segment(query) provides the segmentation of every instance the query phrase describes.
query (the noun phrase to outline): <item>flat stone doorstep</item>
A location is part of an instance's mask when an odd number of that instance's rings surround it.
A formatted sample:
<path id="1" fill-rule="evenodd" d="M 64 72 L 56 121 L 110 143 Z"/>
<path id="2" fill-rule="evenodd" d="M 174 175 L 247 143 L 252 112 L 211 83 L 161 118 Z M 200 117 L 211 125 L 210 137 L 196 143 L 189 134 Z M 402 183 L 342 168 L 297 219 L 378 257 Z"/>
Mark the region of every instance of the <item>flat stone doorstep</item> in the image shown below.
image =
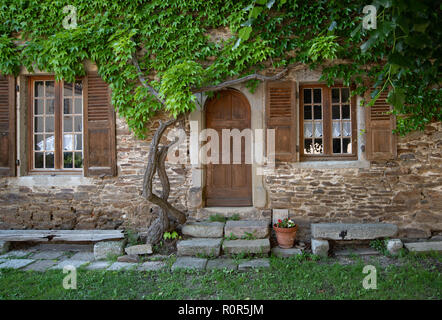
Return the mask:
<path id="1" fill-rule="evenodd" d="M 271 251 L 276 257 L 285 258 L 291 257 L 295 255 L 300 255 L 302 254 L 302 250 L 297 248 L 290 248 L 286 249 L 278 247 L 274 247 Z"/>
<path id="2" fill-rule="evenodd" d="M 420 242 L 404 243 L 405 248 L 412 252 L 425 252 L 438 251 L 442 251 L 442 241 L 428 241 L 426 242 Z"/>
<path id="3" fill-rule="evenodd" d="M 247 261 L 239 264 L 238 269 L 240 271 L 246 271 L 251 269 L 268 268 L 270 267 L 270 264 L 268 259 L 255 259 L 253 260 Z"/>
<path id="4" fill-rule="evenodd" d="M 178 257 L 176 261 L 172 266 L 172 271 L 178 270 L 181 269 L 200 270 L 204 270 L 207 264 L 207 259 L 198 258 L 190 257 Z"/>
<path id="5" fill-rule="evenodd" d="M 237 270 L 238 268 L 238 266 L 233 259 L 215 259 L 213 260 L 209 260 L 207 263 L 206 269 L 209 270 L 221 269 L 222 271 L 223 269 L 230 270 Z"/>
<path id="6" fill-rule="evenodd" d="M 34 262 L 35 262 L 35 260 L 29 259 L 8 259 L 10 260 L 6 260 L 0 264 L 0 269 L 12 268 L 13 269 L 19 269 L 24 267 Z"/>
<path id="7" fill-rule="evenodd" d="M 334 250 L 334 255 L 337 256 L 350 256 L 353 254 L 360 256 L 367 255 L 377 255 L 381 254 L 376 250 L 371 248 L 342 248 Z"/>
<path id="8" fill-rule="evenodd" d="M 251 253 L 261 254 L 260 253 L 266 254 L 270 251 L 270 243 L 269 239 L 258 239 L 256 240 L 225 240 L 222 246 L 225 254 Z"/>

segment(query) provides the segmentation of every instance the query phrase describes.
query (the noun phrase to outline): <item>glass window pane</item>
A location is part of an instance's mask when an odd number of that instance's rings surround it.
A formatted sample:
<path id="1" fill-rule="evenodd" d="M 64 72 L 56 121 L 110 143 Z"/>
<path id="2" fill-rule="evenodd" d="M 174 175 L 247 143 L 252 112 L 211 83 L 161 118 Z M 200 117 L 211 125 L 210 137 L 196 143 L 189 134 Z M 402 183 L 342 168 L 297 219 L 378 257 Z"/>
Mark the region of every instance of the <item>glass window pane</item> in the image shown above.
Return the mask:
<path id="1" fill-rule="evenodd" d="M 341 139 L 339 138 L 334 138 L 333 141 L 333 153 L 341 153 Z"/>
<path id="2" fill-rule="evenodd" d="M 45 132 L 54 132 L 54 117 L 52 116 L 49 116 L 45 117 L 46 124 L 45 128 Z"/>
<path id="3" fill-rule="evenodd" d="M 340 91 L 339 88 L 333 88 L 332 91 L 332 103 L 337 103 L 341 102 L 338 100 L 340 99 L 339 92 Z"/>
<path id="4" fill-rule="evenodd" d="M 42 117 L 35 117 L 34 120 L 34 132 L 44 132 L 44 118 Z"/>
<path id="5" fill-rule="evenodd" d="M 347 153 L 350 154 L 352 153 L 351 146 L 351 139 L 349 138 L 343 138 L 343 153 Z"/>
<path id="6" fill-rule="evenodd" d="M 82 99 L 77 99 L 79 98 L 75 99 L 75 108 L 74 110 L 75 114 L 82 114 Z"/>
<path id="7" fill-rule="evenodd" d="M 313 146 L 314 152 L 314 154 L 322 154 L 323 152 L 323 146 L 322 139 L 315 139 L 314 142 Z"/>
<path id="8" fill-rule="evenodd" d="M 37 168 L 44 168 L 44 163 L 43 156 L 44 158 L 44 153 L 40 152 L 36 152 L 34 156 L 34 167 Z"/>
<path id="9" fill-rule="evenodd" d="M 72 83 L 64 83 L 64 88 L 63 93 L 64 91 L 64 96 L 72 96 L 73 94 L 73 88 Z"/>
<path id="10" fill-rule="evenodd" d="M 73 117 L 71 116 L 65 116 L 63 119 L 63 132 L 72 132 L 73 130 Z"/>
<path id="11" fill-rule="evenodd" d="M 350 92 L 349 88 L 342 88 L 341 93 L 342 97 L 342 101 L 340 102 L 345 103 L 349 100 Z"/>
<path id="12" fill-rule="evenodd" d="M 82 136 L 81 134 L 77 134 L 76 136 L 75 134 L 75 150 L 83 150 L 82 145 Z"/>
<path id="13" fill-rule="evenodd" d="M 333 137 L 339 137 L 341 134 L 340 122 L 338 121 L 333 121 L 332 129 L 332 133 Z"/>
<path id="14" fill-rule="evenodd" d="M 44 100 L 42 99 L 34 99 L 34 114 L 39 115 L 44 113 Z"/>
<path id="15" fill-rule="evenodd" d="M 75 95 L 78 96 L 82 96 L 82 83 L 81 81 L 77 81 L 75 84 Z"/>
<path id="16" fill-rule="evenodd" d="M 312 144 L 313 140 L 311 139 L 305 139 L 304 142 L 304 153 L 307 154 L 312 154 L 313 152 Z"/>
<path id="17" fill-rule="evenodd" d="M 64 152 L 63 159 L 63 164 L 64 168 L 73 168 L 73 153 L 71 152 Z"/>
<path id="18" fill-rule="evenodd" d="M 34 93 L 35 97 L 43 97 L 44 95 L 44 82 L 42 81 L 35 81 L 34 86 Z"/>
<path id="19" fill-rule="evenodd" d="M 74 131 L 77 132 L 81 132 L 82 130 L 82 118 L 81 116 L 78 116 L 74 117 Z"/>
<path id="20" fill-rule="evenodd" d="M 65 98 L 64 101 L 64 106 L 63 111 L 64 109 L 64 114 L 72 114 L 73 112 L 73 110 L 72 99 Z"/>
<path id="21" fill-rule="evenodd" d="M 55 95 L 55 85 L 54 81 L 46 81 L 45 84 L 46 84 L 45 91 L 45 96 L 48 97 L 54 97 Z"/>
<path id="22" fill-rule="evenodd" d="M 35 135 L 34 138 L 34 150 L 36 151 L 40 151 L 44 150 L 44 141 L 43 143 L 44 136 L 42 135 Z"/>
<path id="23" fill-rule="evenodd" d="M 46 168 L 54 168 L 54 153 L 50 152 L 52 153 L 46 153 Z"/>
<path id="24" fill-rule="evenodd" d="M 73 150 L 73 136 L 70 134 L 64 134 L 63 137 L 63 149 L 66 150 Z"/>
<path id="25" fill-rule="evenodd" d="M 344 122 L 342 123 L 343 129 L 342 127 L 343 131 L 343 136 L 351 136 L 351 122 L 350 122 L 346 121 L 348 122 Z"/>
<path id="26" fill-rule="evenodd" d="M 321 105 L 315 105 L 314 108 L 314 119 L 322 119 L 322 109 Z"/>
<path id="27" fill-rule="evenodd" d="M 315 137 L 322 137 L 323 132 L 322 127 L 322 122 L 315 122 L 315 126 L 313 127 L 315 127 L 314 134 L 315 132 Z"/>
<path id="28" fill-rule="evenodd" d="M 304 89 L 303 96 L 304 94 L 304 103 L 308 103 L 308 104 L 312 102 L 311 95 L 311 89 Z"/>
<path id="29" fill-rule="evenodd" d="M 332 106 L 332 119 L 340 119 L 340 107 L 339 105 L 336 105 Z"/>
<path id="30" fill-rule="evenodd" d="M 83 168 L 83 164 L 82 153 L 77 153 L 79 152 L 75 153 L 74 164 L 76 169 L 77 168 Z"/>
<path id="31" fill-rule="evenodd" d="M 55 140 L 54 135 L 46 135 L 45 138 L 45 150 L 48 151 L 54 151 L 55 149 Z"/>
<path id="32" fill-rule="evenodd" d="M 54 99 L 47 99 L 46 102 L 46 114 L 54 114 L 54 109 L 55 111 L 54 106 Z"/>
<path id="33" fill-rule="evenodd" d="M 350 119 L 350 106 L 348 105 L 343 105 L 342 108 L 342 119 Z"/>
<path id="34" fill-rule="evenodd" d="M 304 119 L 309 120 L 307 119 L 312 119 L 312 106 L 304 106 Z"/>
<path id="35" fill-rule="evenodd" d="M 313 131 L 312 127 L 312 123 L 310 122 L 306 123 L 304 123 L 304 136 L 307 137 L 312 137 Z"/>
<path id="36" fill-rule="evenodd" d="M 314 103 L 320 103 L 322 102 L 321 97 L 321 89 L 314 89 Z"/>

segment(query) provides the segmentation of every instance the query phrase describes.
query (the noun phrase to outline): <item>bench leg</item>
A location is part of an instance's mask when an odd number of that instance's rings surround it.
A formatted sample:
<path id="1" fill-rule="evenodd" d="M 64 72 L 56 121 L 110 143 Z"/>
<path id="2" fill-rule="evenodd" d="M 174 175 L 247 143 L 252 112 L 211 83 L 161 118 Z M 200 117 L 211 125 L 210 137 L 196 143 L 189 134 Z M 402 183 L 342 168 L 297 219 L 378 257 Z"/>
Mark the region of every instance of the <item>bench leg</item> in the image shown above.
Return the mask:
<path id="1" fill-rule="evenodd" d="M 313 254 L 318 255 L 323 257 L 327 257 L 328 256 L 329 246 L 329 242 L 326 240 L 322 240 L 312 239 L 311 242 L 311 246 Z"/>

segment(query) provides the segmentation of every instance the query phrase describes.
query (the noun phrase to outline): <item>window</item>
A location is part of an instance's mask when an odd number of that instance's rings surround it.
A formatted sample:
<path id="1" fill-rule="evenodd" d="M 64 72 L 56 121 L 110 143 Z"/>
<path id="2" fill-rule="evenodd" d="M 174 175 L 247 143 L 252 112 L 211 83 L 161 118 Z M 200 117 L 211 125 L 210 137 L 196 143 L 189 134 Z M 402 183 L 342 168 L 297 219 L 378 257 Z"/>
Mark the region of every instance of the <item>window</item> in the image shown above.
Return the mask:
<path id="1" fill-rule="evenodd" d="M 300 142 L 301 146 L 300 150 L 302 159 L 310 160 L 343 159 L 356 159 L 356 114 L 354 98 L 350 98 L 350 87 L 334 86 L 330 88 L 324 85 L 305 85 L 300 87 Z"/>
<path id="2" fill-rule="evenodd" d="M 83 84 L 82 80 L 78 80 L 73 83 L 69 83 L 61 81 L 56 81 L 50 77 L 36 77 L 30 79 L 31 95 L 31 104 L 30 108 L 31 120 L 31 135 L 30 139 L 32 147 L 31 155 L 29 160 L 31 170 L 36 171 L 82 171 L 83 165 Z"/>

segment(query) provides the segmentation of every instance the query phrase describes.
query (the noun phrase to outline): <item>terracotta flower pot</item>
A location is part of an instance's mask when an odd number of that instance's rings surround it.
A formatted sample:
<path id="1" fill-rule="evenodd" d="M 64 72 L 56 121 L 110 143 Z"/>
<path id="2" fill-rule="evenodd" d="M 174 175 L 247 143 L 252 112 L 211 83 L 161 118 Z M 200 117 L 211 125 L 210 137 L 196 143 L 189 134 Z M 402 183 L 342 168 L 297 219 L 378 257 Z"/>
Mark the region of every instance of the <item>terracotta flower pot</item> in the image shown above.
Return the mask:
<path id="1" fill-rule="evenodd" d="M 294 242 L 298 228 L 298 224 L 294 227 L 290 228 L 280 228 L 273 226 L 273 228 L 275 231 L 279 247 L 288 249 L 293 247 Z"/>

